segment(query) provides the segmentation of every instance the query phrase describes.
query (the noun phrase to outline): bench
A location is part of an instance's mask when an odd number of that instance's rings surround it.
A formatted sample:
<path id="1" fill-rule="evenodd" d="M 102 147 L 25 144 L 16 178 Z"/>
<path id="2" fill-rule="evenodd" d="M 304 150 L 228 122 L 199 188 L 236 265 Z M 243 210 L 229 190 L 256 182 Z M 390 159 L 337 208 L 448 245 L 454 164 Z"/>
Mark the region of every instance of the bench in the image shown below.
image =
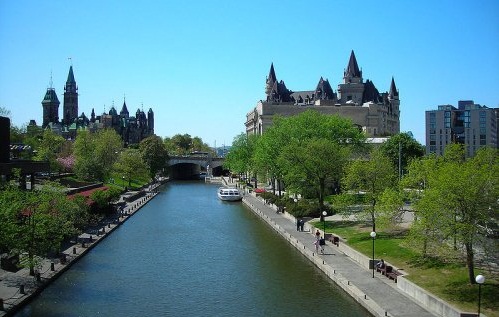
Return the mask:
<path id="1" fill-rule="evenodd" d="M 335 235 L 331 235 L 326 239 L 333 244 L 335 244 L 338 248 L 340 245 L 340 237 L 334 236 Z"/>
<path id="2" fill-rule="evenodd" d="M 392 266 L 386 265 L 385 264 L 385 268 L 377 268 L 377 270 L 390 279 L 394 280 L 395 284 L 397 282 L 397 278 L 400 274 L 401 275 L 397 270 L 394 270 Z"/>

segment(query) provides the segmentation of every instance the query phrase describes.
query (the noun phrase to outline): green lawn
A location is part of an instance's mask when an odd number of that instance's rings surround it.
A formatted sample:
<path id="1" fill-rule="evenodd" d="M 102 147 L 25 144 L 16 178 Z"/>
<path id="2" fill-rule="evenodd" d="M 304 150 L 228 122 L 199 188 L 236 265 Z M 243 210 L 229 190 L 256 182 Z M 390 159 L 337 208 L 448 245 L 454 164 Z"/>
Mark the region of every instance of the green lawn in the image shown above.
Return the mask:
<path id="1" fill-rule="evenodd" d="M 450 261 L 444 261 L 438 258 L 434 258 L 422 260 L 417 251 L 411 248 L 411 244 L 406 237 L 407 231 L 400 230 L 395 232 L 377 232 L 375 244 L 375 258 L 382 258 L 407 272 L 409 280 L 464 311 L 471 312 L 476 312 L 478 299 L 478 286 L 470 284 L 467 277 L 467 269 L 464 263 L 458 260 Z M 358 222 L 344 221 L 326 221 L 326 232 L 331 232 L 345 239 L 348 245 L 369 257 L 372 257 L 372 239 L 369 234 L 373 227 Z M 484 272 L 487 278 L 485 283 L 482 287 L 482 312 L 490 317 L 499 317 L 499 281 L 489 276 Z M 314 224 L 318 229 L 323 229 L 323 223 L 315 222 Z M 475 269 L 475 274 L 479 273 L 480 269 Z"/>

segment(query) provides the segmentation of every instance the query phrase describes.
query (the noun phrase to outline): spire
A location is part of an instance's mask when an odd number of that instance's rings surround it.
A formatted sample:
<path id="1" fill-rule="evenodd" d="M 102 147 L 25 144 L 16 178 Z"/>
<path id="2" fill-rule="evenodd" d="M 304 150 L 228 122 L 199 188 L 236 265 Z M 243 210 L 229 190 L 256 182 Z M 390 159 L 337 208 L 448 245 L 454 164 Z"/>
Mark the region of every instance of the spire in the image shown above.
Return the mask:
<path id="1" fill-rule="evenodd" d="M 392 77 L 391 84 L 390 86 L 389 97 L 393 99 L 399 96 L 399 93 L 396 87 L 393 76 Z"/>
<path id="2" fill-rule="evenodd" d="M 273 87 L 276 82 L 277 84 L 277 79 L 275 73 L 273 63 L 271 63 L 271 65 L 268 77 L 266 79 L 266 85 L 265 92 L 268 97 L 272 92 Z"/>
<path id="3" fill-rule="evenodd" d="M 123 117 L 129 118 L 127 117 L 129 117 L 129 113 L 126 105 L 125 97 L 124 95 L 124 100 L 122 108 L 120 112 L 120 116 Z"/>
<path id="4" fill-rule="evenodd" d="M 347 68 L 344 75 L 345 75 L 346 78 L 348 76 L 353 77 L 362 77 L 362 73 L 359 69 L 354 52 L 352 49 L 351 53 Z"/>
<path id="5" fill-rule="evenodd" d="M 267 81 L 277 82 L 275 81 L 277 81 L 274 68 L 273 63 L 271 63 L 271 69 L 270 67 L 269 75 Z"/>
<path id="6" fill-rule="evenodd" d="M 74 76 L 73 69 L 72 65 L 71 64 L 69 71 L 67 81 L 67 85 L 72 83 L 76 84 Z"/>

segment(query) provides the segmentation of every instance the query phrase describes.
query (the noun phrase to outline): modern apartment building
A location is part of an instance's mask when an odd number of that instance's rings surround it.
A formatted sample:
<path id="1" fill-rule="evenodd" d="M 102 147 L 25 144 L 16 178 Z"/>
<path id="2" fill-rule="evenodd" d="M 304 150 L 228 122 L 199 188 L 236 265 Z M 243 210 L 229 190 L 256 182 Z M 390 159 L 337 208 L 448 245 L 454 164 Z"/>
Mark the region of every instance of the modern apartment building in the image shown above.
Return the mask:
<path id="1" fill-rule="evenodd" d="M 439 105 L 437 110 L 432 110 L 426 111 L 426 154 L 434 153 L 441 156 L 444 153 L 446 144 L 457 143 L 464 144 L 467 157 L 474 156 L 477 150 L 486 146 L 497 148 L 498 144 L 497 138 L 498 134 L 498 119 L 499 109 L 495 108 L 489 108 L 475 103 L 471 100 L 458 101 L 458 108 L 451 105 Z"/>

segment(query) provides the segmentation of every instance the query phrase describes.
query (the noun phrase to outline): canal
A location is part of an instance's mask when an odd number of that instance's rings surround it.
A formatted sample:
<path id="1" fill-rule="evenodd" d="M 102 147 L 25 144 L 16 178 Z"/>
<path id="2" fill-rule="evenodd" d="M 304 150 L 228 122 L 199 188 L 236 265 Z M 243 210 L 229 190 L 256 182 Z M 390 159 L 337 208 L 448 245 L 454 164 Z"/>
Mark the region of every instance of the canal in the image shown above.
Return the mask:
<path id="1" fill-rule="evenodd" d="M 198 182 L 173 182 L 162 187 L 161 193 L 62 275 L 16 316 L 171 316 L 363 316 L 371 316 L 366 311 L 331 281 L 318 269 L 241 203 L 229 203 L 218 201 L 216 194 L 217 186 Z"/>

